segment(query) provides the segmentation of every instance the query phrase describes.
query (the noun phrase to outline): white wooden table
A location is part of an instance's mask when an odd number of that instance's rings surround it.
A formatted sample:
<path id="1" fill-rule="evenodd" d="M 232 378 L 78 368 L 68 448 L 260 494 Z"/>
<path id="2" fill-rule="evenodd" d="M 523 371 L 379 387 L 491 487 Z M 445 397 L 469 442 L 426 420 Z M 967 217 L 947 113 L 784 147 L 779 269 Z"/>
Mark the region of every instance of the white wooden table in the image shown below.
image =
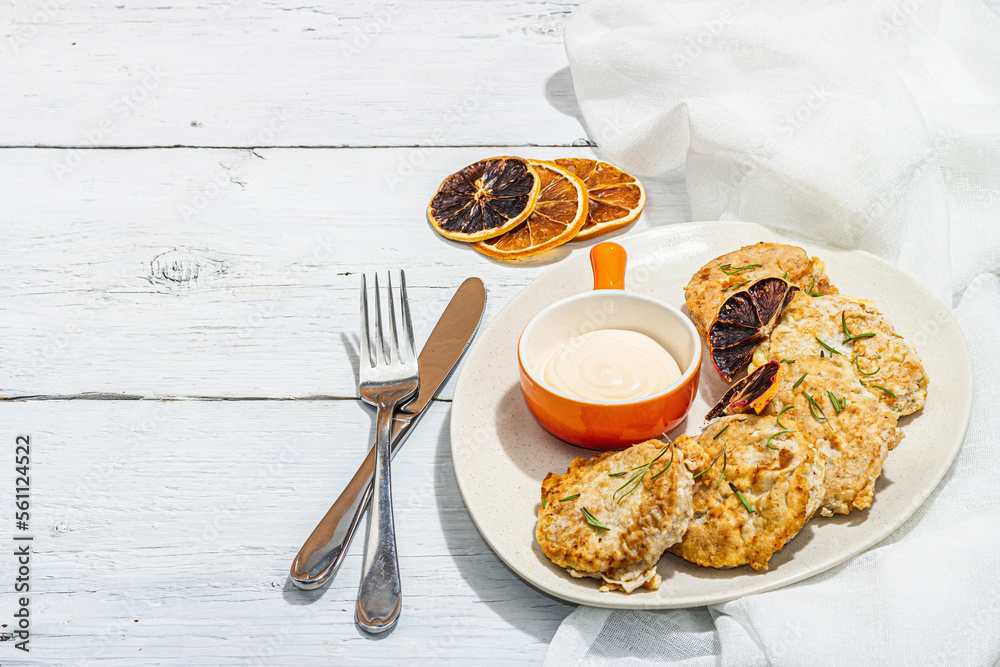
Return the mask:
<path id="1" fill-rule="evenodd" d="M 5 5 L 0 46 L 0 328 L 0 519 L 0 634 L 13 630 L 15 562 L 12 555 L 15 437 L 31 436 L 31 653 L 0 641 L 0 664 L 319 664 L 538 663 L 554 631 L 572 607 L 530 589 L 495 558 L 470 521 L 454 482 L 448 434 L 452 380 L 394 461 L 394 492 L 406 608 L 394 633 L 375 640 L 358 631 L 353 618 L 360 557 L 360 539 L 332 585 L 309 595 L 289 586 L 287 573 L 293 554 L 360 463 L 373 433 L 373 414 L 356 399 L 357 293 L 360 272 L 405 266 L 420 345 L 455 289 L 467 276 L 481 276 L 488 289 L 487 321 L 547 264 L 499 264 L 435 235 L 424 219 L 425 205 L 442 177 L 477 159 L 501 153 L 543 158 L 592 154 L 574 97 L 562 41 L 562 25 L 575 2 L 543 0 L 293 3 L 286 0 L 193 0 L 177 4 L 120 0 L 121 4 L 38 0 Z M 628 233 L 690 219 L 682 173 L 647 179 L 647 211 Z"/>

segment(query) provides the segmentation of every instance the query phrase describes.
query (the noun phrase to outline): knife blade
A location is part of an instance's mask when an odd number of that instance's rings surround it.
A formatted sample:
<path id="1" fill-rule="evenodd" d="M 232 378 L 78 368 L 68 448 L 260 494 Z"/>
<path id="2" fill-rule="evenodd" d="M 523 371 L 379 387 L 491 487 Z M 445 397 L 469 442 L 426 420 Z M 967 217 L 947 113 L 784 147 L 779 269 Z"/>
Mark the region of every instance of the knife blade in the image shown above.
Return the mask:
<path id="1" fill-rule="evenodd" d="M 455 367 L 473 338 L 484 312 L 486 295 L 482 280 L 470 277 L 459 287 L 435 326 L 418 357 L 418 368 L 420 387 L 417 397 L 395 415 L 391 447 L 394 456 Z M 321 587 L 333 577 L 342 563 L 361 518 L 371 498 L 371 480 L 374 469 L 375 450 L 371 446 L 367 456 L 344 490 L 304 543 L 292 563 L 290 577 L 293 584 L 304 591 Z"/>

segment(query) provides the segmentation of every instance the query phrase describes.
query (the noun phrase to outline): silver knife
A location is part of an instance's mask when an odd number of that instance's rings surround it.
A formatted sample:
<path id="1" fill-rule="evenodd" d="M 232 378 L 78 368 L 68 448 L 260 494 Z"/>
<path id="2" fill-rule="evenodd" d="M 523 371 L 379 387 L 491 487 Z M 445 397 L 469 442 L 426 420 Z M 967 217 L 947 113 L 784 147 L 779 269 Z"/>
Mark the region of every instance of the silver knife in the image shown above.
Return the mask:
<path id="1" fill-rule="evenodd" d="M 474 336 L 484 312 L 486 295 L 482 280 L 470 277 L 458 289 L 438 321 L 418 357 L 420 390 L 417 397 L 395 416 L 391 447 L 394 455 L 454 368 Z M 374 448 L 370 448 L 367 456 L 340 496 L 334 503 L 298 552 L 290 569 L 291 582 L 298 588 L 308 590 L 319 588 L 332 578 L 342 563 L 361 517 L 371 498 L 371 479 L 374 468 Z"/>

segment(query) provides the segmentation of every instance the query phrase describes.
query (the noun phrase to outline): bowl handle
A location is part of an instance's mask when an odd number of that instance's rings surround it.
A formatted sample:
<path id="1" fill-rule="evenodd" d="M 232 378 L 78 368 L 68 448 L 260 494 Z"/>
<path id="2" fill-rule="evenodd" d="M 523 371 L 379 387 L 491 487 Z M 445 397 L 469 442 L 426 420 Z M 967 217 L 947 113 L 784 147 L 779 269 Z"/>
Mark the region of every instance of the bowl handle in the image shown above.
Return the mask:
<path id="1" fill-rule="evenodd" d="M 625 249 L 617 243 L 609 242 L 603 242 L 594 246 L 591 251 L 590 256 L 594 279 L 594 290 L 609 289 L 623 290 L 627 257 Z"/>

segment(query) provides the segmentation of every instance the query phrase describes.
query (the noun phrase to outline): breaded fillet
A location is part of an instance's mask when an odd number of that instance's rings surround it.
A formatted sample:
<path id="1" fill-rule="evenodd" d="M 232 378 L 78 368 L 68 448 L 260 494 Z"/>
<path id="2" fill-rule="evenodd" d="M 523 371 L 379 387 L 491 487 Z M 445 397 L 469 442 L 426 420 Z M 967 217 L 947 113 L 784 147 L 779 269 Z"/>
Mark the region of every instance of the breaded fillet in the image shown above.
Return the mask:
<path id="1" fill-rule="evenodd" d="M 535 537 L 546 556 L 576 577 L 588 576 L 603 579 L 602 592 L 620 587 L 628 593 L 641 586 L 655 590 L 661 581 L 655 566 L 665 549 L 679 541 L 686 530 L 692 515 L 692 480 L 680 450 L 657 440 L 649 440 L 622 451 L 604 453 L 590 459 L 576 458 L 564 475 L 549 474 L 542 482 L 542 507 L 539 511 Z M 607 530 L 590 525 L 582 512 L 585 507 Z M 653 461 L 644 474 L 637 478 L 642 466 Z M 627 494 L 633 484 L 636 489 Z"/>
<path id="2" fill-rule="evenodd" d="M 812 297 L 800 291 L 795 295 L 769 337 L 755 352 L 750 370 L 771 360 L 792 359 L 798 360 L 823 354 L 846 358 L 850 362 L 857 354 L 857 360 L 852 366 L 856 376 L 878 400 L 899 416 L 909 415 L 925 405 L 928 380 L 921 361 L 916 352 L 895 330 L 893 326 L 870 301 L 839 295 Z M 876 334 L 845 343 L 842 314 L 851 335 Z M 839 353 L 830 353 L 817 339 Z"/>
<path id="3" fill-rule="evenodd" d="M 902 437 L 895 414 L 880 402 L 860 384 L 852 371 L 851 364 L 840 354 L 833 358 L 801 357 L 792 364 L 787 364 L 777 393 L 764 413 L 770 415 L 782 414 L 780 421 L 785 428 L 794 430 L 813 443 L 826 461 L 824 482 L 825 492 L 820 512 L 825 516 L 848 513 L 853 509 L 864 509 L 870 506 L 874 495 L 874 485 L 889 451 L 895 447 Z M 807 395 L 817 402 L 811 411 Z M 831 393 L 839 405 L 834 405 Z"/>
<path id="4" fill-rule="evenodd" d="M 803 248 L 783 244 L 769 243 L 759 243 L 747 246 L 713 259 L 695 273 L 685 288 L 686 305 L 699 332 L 705 335 L 724 300 L 736 290 L 722 291 L 747 281 L 754 282 L 762 278 L 772 276 L 786 279 L 791 284 L 805 290 L 812 288 L 813 293 L 834 294 L 838 291 L 830 282 L 824 271 L 824 264 L 814 256 L 811 260 Z"/>
<path id="5" fill-rule="evenodd" d="M 681 542 L 671 547 L 669 551 L 695 564 L 719 568 L 726 568 L 749 564 L 754 570 L 767 569 L 771 556 L 799 531 L 817 509 L 823 497 L 824 462 L 808 439 L 796 431 L 771 440 L 772 449 L 767 446 L 768 437 L 780 431 L 773 416 L 742 414 L 720 418 L 696 439 L 681 435 L 675 443 L 684 453 L 689 468 L 694 475 L 706 469 L 696 480 L 694 492 L 694 516 Z M 749 512 L 735 491 L 740 492 L 754 511 Z"/>

